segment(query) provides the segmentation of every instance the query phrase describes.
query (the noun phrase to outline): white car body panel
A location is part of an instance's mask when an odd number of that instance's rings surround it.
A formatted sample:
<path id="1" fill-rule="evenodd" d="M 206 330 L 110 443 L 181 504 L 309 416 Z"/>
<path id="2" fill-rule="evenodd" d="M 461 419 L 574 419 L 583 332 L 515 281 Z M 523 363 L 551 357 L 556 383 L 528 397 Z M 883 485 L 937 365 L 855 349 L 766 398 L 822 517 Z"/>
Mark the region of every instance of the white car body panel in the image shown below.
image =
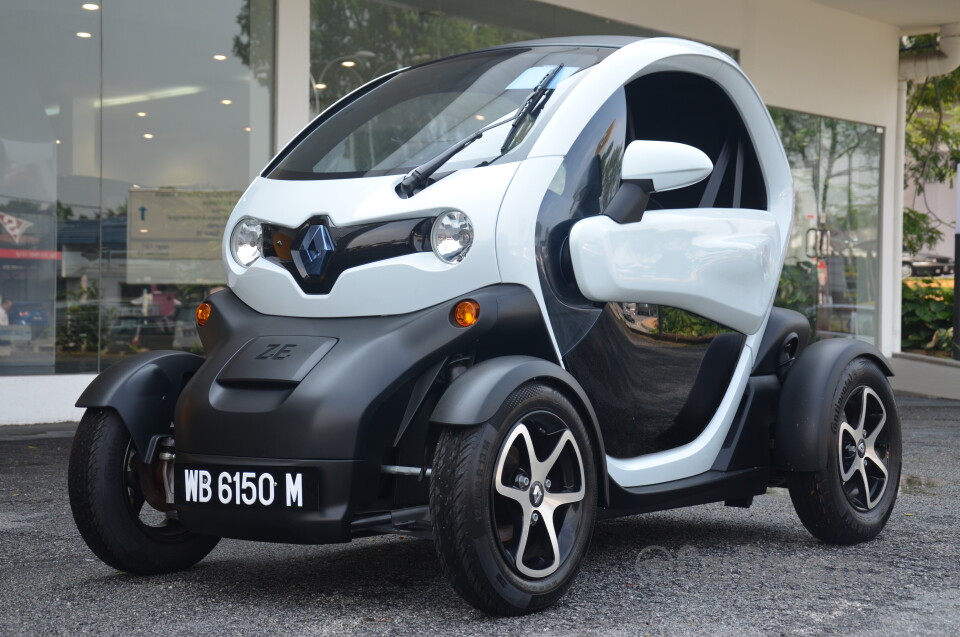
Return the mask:
<path id="1" fill-rule="evenodd" d="M 624 181 L 642 180 L 650 179 L 654 192 L 661 192 L 679 188 L 694 184 L 709 176 L 713 169 L 713 164 L 709 157 L 699 149 L 685 144 L 660 141 L 634 140 L 624 150 L 622 176 Z"/>
<path id="2" fill-rule="evenodd" d="M 543 197 L 563 160 L 563 156 L 528 159 L 521 163 L 514 180 L 516 186 L 510 189 L 503 201 L 497 227 L 497 251 L 499 267 L 503 282 L 524 285 L 532 291 L 541 309 L 551 339 L 556 349 L 556 339 L 547 319 L 547 312 L 537 267 L 537 256 L 533 239 L 537 222 L 537 214 Z"/>
<path id="3" fill-rule="evenodd" d="M 347 270 L 338 279 L 328 295 L 306 294 L 284 268 L 261 258 L 246 269 L 241 266 L 230 256 L 229 231 L 224 235 L 223 254 L 229 285 L 243 301 L 260 313 L 302 317 L 342 317 L 408 313 L 434 305 L 485 286 L 500 282 L 495 245 L 497 216 L 504 193 L 518 167 L 518 162 L 501 165 L 462 170 L 450 175 L 412 198 L 400 199 L 394 190 L 400 176 L 341 180 L 283 181 L 258 178 L 242 198 L 228 220 L 228 231 L 245 215 L 294 229 L 312 217 L 326 214 L 336 226 L 344 226 L 377 221 L 435 216 L 445 209 L 457 209 L 469 215 L 474 227 L 475 241 L 465 257 L 460 263 L 447 264 L 430 252 L 418 253 L 371 263 Z M 479 180 L 485 188 L 475 188 Z"/>
<path id="4" fill-rule="evenodd" d="M 578 283 L 585 297 L 595 301 L 640 302 L 672 306 L 689 311 L 746 334 L 753 334 L 759 330 L 776 290 L 781 259 L 779 229 L 771 214 L 760 210 L 703 208 L 682 210 L 648 210 L 640 222 L 620 224 L 602 214 L 576 222 L 570 233 L 571 256 Z"/>

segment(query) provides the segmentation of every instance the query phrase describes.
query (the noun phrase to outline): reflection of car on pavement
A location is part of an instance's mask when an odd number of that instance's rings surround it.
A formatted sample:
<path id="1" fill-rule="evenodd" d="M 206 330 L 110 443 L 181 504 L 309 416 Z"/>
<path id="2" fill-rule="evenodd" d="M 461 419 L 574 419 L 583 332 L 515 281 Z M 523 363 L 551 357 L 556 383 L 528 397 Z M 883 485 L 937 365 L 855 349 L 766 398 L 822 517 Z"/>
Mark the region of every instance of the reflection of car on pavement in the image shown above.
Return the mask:
<path id="1" fill-rule="evenodd" d="M 343 542 L 382 532 L 433 538 L 444 573 L 468 602 L 487 612 L 514 615 L 545 609 L 566 592 L 588 550 L 595 520 L 715 502 L 746 508 L 771 486 L 787 486 L 800 519 L 815 536 L 836 545 L 866 541 L 881 532 L 895 504 L 901 464 L 899 421 L 883 355 L 860 340 L 831 339 L 809 344 L 810 323 L 797 312 L 772 307 L 793 217 L 791 171 L 767 108 L 734 60 L 708 46 L 671 38 L 586 37 L 507 45 L 398 70 L 372 82 L 321 114 L 257 177 L 227 221 L 221 252 L 230 288 L 211 294 L 195 312 L 204 356 L 180 351 L 147 352 L 105 369 L 77 401 L 86 411 L 75 438 L 68 473 L 72 511 L 80 533 L 97 556 L 114 568 L 144 575 L 182 570 L 204 558 L 221 538 L 316 544 Z"/>
<path id="2" fill-rule="evenodd" d="M 45 334 L 50 324 L 48 314 L 42 305 L 37 303 L 14 303 L 8 313 L 8 317 L 10 325 L 23 325 L 31 327 L 32 338 L 38 338 Z"/>
<path id="3" fill-rule="evenodd" d="M 955 263 L 954 259 L 947 256 L 930 253 L 919 253 L 911 255 L 907 253 L 903 253 L 902 258 L 902 277 L 906 278 L 915 276 L 919 277 L 923 276 L 928 277 L 945 276 L 954 274 Z"/>

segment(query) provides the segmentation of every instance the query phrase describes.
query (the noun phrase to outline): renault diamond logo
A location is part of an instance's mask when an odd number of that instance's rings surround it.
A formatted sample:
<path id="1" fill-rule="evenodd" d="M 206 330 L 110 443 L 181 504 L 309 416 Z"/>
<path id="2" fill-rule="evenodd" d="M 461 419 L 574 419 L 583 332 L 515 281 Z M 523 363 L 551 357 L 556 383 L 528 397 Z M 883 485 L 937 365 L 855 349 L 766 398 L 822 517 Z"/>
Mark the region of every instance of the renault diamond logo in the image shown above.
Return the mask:
<path id="1" fill-rule="evenodd" d="M 291 255 L 299 274 L 304 278 L 322 275 L 335 250 L 335 245 L 327 227 L 322 225 L 311 225 L 304 232 L 301 238 L 294 244 Z"/>
<path id="2" fill-rule="evenodd" d="M 544 491 L 542 485 L 537 481 L 532 487 L 530 493 L 530 498 L 531 502 L 534 507 L 538 507 L 542 503 L 544 495 Z"/>

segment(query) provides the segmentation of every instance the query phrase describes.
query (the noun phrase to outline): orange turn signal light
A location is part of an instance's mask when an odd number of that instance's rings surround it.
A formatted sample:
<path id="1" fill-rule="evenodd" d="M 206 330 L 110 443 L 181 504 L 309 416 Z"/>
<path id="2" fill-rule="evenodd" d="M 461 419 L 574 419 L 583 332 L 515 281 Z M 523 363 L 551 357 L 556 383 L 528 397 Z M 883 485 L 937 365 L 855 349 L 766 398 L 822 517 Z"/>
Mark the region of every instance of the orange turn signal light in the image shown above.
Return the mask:
<path id="1" fill-rule="evenodd" d="M 478 303 L 472 300 L 460 301 L 454 308 L 453 319 L 456 324 L 461 327 L 468 327 L 474 325 L 478 320 L 480 311 L 480 307 Z"/>
<path id="2" fill-rule="evenodd" d="M 196 318 L 198 326 L 204 326 L 210 317 L 212 311 L 212 307 L 208 302 L 203 302 L 197 307 L 196 312 Z"/>

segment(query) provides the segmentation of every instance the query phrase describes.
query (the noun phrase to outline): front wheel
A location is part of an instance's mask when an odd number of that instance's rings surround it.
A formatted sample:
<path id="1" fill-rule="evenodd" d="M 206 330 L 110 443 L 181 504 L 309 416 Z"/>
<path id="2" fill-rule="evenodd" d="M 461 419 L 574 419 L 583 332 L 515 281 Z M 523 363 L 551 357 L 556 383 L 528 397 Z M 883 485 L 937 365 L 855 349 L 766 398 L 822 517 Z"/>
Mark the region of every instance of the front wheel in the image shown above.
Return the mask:
<path id="1" fill-rule="evenodd" d="M 143 575 L 171 572 L 188 568 L 206 556 L 218 544 L 219 538 L 194 534 L 181 526 L 172 507 L 163 512 L 150 505 L 148 497 L 156 502 L 155 492 L 162 491 L 162 477 L 156 467 L 144 465 L 120 416 L 111 410 L 93 409 L 87 411 L 81 421 L 74 439 L 69 460 L 68 485 L 72 513 L 80 534 L 91 550 L 105 563 L 119 570 Z"/>
<path id="2" fill-rule="evenodd" d="M 489 423 L 469 428 L 448 427 L 441 432 L 434 458 L 430 490 L 430 503 L 435 541 L 442 568 L 458 592 L 474 607 L 491 614 L 518 615 L 546 608 L 562 596 L 572 582 L 591 540 L 596 513 L 597 481 L 593 446 L 578 412 L 564 395 L 545 384 L 531 383 L 514 390 Z"/>
<path id="3" fill-rule="evenodd" d="M 834 415 L 827 438 L 827 465 L 822 471 L 790 475 L 788 484 L 791 499 L 802 522 L 813 535 L 826 542 L 837 544 L 853 544 L 871 539 L 880 533 L 891 515 L 896 500 L 901 470 L 902 447 L 900 423 L 893 393 L 888 381 L 876 364 L 864 358 L 857 358 L 845 367 L 833 400 Z"/>

